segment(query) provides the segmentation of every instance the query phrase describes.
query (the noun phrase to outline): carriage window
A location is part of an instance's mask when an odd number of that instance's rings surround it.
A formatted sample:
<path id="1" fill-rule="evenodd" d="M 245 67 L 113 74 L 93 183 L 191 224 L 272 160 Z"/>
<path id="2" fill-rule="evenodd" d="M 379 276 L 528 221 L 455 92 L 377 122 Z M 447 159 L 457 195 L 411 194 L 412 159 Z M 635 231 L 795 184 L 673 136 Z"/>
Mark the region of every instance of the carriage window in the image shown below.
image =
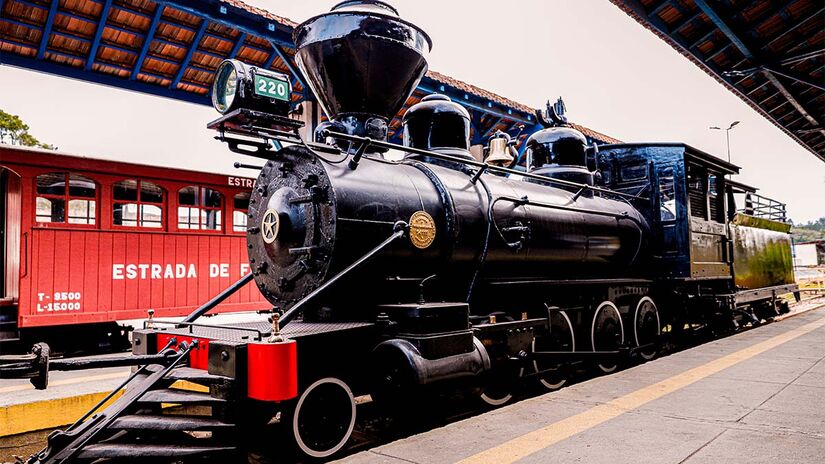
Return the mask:
<path id="1" fill-rule="evenodd" d="M 661 170 L 659 174 L 660 213 L 660 221 L 672 221 L 676 220 L 676 205 L 674 181 L 673 169 L 672 167 L 668 167 Z"/>
<path id="2" fill-rule="evenodd" d="M 646 179 L 648 174 L 648 170 L 646 164 L 642 163 L 643 164 L 635 164 L 631 165 L 623 166 L 620 171 L 621 181 L 625 182 Z"/>
<path id="3" fill-rule="evenodd" d="M 233 231 L 238 232 L 246 232 L 247 228 L 247 215 L 249 204 L 250 194 L 246 192 L 235 194 L 233 202 Z"/>
<path id="4" fill-rule="evenodd" d="M 183 188 L 178 191 L 178 199 L 179 203 L 178 212 L 178 229 L 201 230 L 221 230 L 222 196 L 218 191 L 205 187 L 189 186 Z"/>
<path id="5" fill-rule="evenodd" d="M 162 218 L 163 214 L 163 189 L 151 182 L 129 179 L 115 183 L 113 187 L 113 223 L 118 226 L 156 228 L 162 228 L 163 224 Z"/>
<path id="6" fill-rule="evenodd" d="M 49 173 L 38 176 L 36 180 L 36 222 L 43 223 L 62 223 L 86 225 L 94 225 L 96 216 L 96 185 L 94 181 L 84 176 L 62 172 L 64 173 Z"/>

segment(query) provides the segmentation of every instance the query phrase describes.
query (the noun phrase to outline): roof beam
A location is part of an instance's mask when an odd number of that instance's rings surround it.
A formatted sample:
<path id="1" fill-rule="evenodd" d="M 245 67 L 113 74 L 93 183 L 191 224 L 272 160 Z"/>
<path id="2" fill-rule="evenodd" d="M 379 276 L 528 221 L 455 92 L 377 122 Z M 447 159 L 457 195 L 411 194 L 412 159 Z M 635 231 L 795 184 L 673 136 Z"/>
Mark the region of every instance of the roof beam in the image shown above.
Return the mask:
<path id="1" fill-rule="evenodd" d="M 718 31 L 715 27 L 711 26 L 709 30 L 688 46 L 689 49 L 693 49 L 700 45 L 707 40 Z"/>
<path id="2" fill-rule="evenodd" d="M 23 68 L 70 78 L 129 90 L 203 105 L 211 105 L 207 95 L 201 95 L 137 81 L 132 81 L 104 73 L 88 72 L 81 68 L 62 65 L 46 60 L 39 60 L 18 55 L 8 53 L 3 55 L 2 64 Z"/>
<path id="3" fill-rule="evenodd" d="M 454 101 L 469 109 L 486 113 L 498 117 L 520 122 L 528 125 L 528 126 L 536 124 L 531 114 L 525 118 L 520 111 L 506 112 L 502 112 L 494 108 L 476 104 L 464 98 L 455 98 Z M 435 93 L 450 94 L 454 95 L 457 93 L 451 88 L 449 92 L 445 90 L 436 90 L 428 85 L 421 82 L 417 88 L 419 90 L 427 94 Z M 467 92 L 460 92 L 463 94 Z"/>
<path id="4" fill-rule="evenodd" d="M 164 8 L 163 4 L 157 4 L 156 9 L 151 21 L 150 26 L 146 34 L 140 51 L 137 57 L 134 68 L 130 76 L 130 80 L 135 80 L 141 69 L 148 52 Z"/>
<path id="5" fill-rule="evenodd" d="M 753 54 L 751 51 L 742 40 L 724 20 L 714 9 L 703 0 L 694 0 L 696 6 L 702 10 L 709 18 L 726 36 L 740 51 L 746 58 L 753 59 Z"/>
<path id="6" fill-rule="evenodd" d="M 800 20 L 792 26 L 786 29 L 781 33 L 772 39 L 766 44 L 761 47 L 763 49 L 768 48 L 776 42 L 788 34 L 794 31 L 809 21 L 822 15 L 825 11 L 825 7 L 822 7 L 806 17 Z"/>
<path id="7" fill-rule="evenodd" d="M 37 55 L 37 59 L 43 59 L 45 54 L 51 33 L 51 30 L 54 22 L 54 18 L 57 12 L 59 4 L 59 0 L 53 0 L 49 9 L 49 12 L 44 27 Z"/>
<path id="8" fill-rule="evenodd" d="M 170 86 L 173 89 L 177 89 L 178 85 L 181 81 L 192 57 L 197 49 L 200 43 L 207 26 L 210 20 L 203 18 L 200 26 L 192 42 L 183 61 L 181 62 L 180 67 L 173 81 Z"/>
<path id="9" fill-rule="evenodd" d="M 762 70 L 762 74 L 776 87 L 791 104 L 807 121 L 825 135 L 825 130 L 815 118 L 809 114 L 806 110 L 786 88 L 777 78 L 774 74 L 767 70 Z"/>
<path id="10" fill-rule="evenodd" d="M 258 36 L 290 48 L 294 47 L 291 37 L 291 31 L 287 31 L 285 26 L 273 21 L 269 21 L 259 16 L 248 18 L 252 14 L 221 0 L 157 0 L 158 2 L 205 19 L 229 25 L 234 28 L 255 36 Z"/>
<path id="11" fill-rule="evenodd" d="M 704 0 L 694 0 L 695 3 L 728 38 L 739 50 L 747 59 L 760 65 L 758 69 L 763 75 L 788 101 L 806 120 L 825 135 L 825 130 L 817 119 L 810 114 L 806 109 L 775 75 L 776 74 L 792 79 L 799 80 L 793 77 L 786 76 L 766 67 L 759 62 L 761 57 L 756 57 L 752 51 L 735 30 Z M 811 86 L 813 84 L 806 80 L 802 82 Z M 801 24 L 801 22 L 795 25 L 793 29 Z M 825 8 L 818 10 L 821 11 L 825 10 Z M 788 32 L 784 31 L 782 35 Z"/>
<path id="12" fill-rule="evenodd" d="M 825 49 L 820 49 L 811 51 L 797 55 L 785 58 L 779 61 L 779 64 L 787 66 L 811 59 L 821 55 L 825 55 Z"/>
<path id="13" fill-rule="evenodd" d="M 247 33 L 240 31 L 239 35 L 228 57 L 230 59 L 234 59 L 238 54 L 240 50 L 244 45 Z"/>
<path id="14" fill-rule="evenodd" d="M 274 52 L 271 52 L 269 56 L 263 65 L 263 67 L 267 69 L 271 68 L 272 64 L 273 64 L 275 59 L 278 55 L 277 52 L 273 51 Z"/>
<path id="15" fill-rule="evenodd" d="M 112 6 L 112 0 L 106 0 L 101 12 L 100 20 L 97 26 L 96 32 L 90 48 L 89 55 L 85 67 L 87 71 L 91 69 L 96 59 L 102 36 L 104 30 L 108 19 L 109 12 Z"/>
<path id="16" fill-rule="evenodd" d="M 656 6 L 647 14 L 651 15 L 655 15 L 658 16 L 658 12 L 659 13 L 665 8 L 669 5 L 673 4 L 672 0 L 665 0 L 663 1 L 662 1 Z"/>
<path id="17" fill-rule="evenodd" d="M 481 137 L 484 139 L 488 138 L 492 133 L 495 128 L 500 124 L 503 119 L 504 118 L 496 117 L 495 116 L 494 120 L 487 130 L 483 133 Z"/>
<path id="18" fill-rule="evenodd" d="M 772 67 L 765 66 L 763 69 L 773 74 L 781 76 L 811 87 L 821 90 L 825 91 L 825 85 L 820 84 L 809 80 L 803 76 L 801 76 L 791 71 L 780 71 Z"/>
<path id="19" fill-rule="evenodd" d="M 301 84 L 302 88 L 306 91 L 307 87 L 304 81 L 300 72 L 295 65 L 294 65 L 285 52 L 277 43 L 271 42 L 270 44 L 273 48 L 275 52 L 279 56 L 296 80 Z"/>

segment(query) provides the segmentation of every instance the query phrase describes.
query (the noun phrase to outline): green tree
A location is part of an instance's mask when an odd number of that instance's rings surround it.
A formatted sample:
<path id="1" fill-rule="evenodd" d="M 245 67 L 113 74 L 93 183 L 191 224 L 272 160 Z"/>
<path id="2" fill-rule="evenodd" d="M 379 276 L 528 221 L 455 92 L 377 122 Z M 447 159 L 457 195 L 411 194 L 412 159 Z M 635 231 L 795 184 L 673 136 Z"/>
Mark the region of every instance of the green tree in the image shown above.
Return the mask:
<path id="1" fill-rule="evenodd" d="M 798 243 L 825 239 L 825 217 L 803 224 L 795 225 L 792 229 L 792 233 L 794 236 L 794 240 Z"/>
<path id="2" fill-rule="evenodd" d="M 19 116 L 8 113 L 0 109 L 0 143 L 16 145 L 42 148 L 53 150 L 57 148 L 52 145 L 41 142 L 29 133 L 29 126 L 22 121 Z"/>
<path id="3" fill-rule="evenodd" d="M 802 224 L 798 227 L 815 230 L 821 231 L 825 231 L 825 216 L 814 221 L 811 221 L 805 224 Z"/>

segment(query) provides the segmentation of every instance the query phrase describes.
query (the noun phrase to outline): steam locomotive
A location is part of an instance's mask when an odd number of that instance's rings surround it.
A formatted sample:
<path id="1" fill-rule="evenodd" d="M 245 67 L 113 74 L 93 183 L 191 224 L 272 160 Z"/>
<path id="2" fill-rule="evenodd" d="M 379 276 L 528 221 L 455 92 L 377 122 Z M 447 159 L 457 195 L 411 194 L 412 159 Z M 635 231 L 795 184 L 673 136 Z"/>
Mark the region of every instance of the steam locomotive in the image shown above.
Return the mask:
<path id="1" fill-rule="evenodd" d="M 239 452 L 245 433 L 278 416 L 290 444 L 307 457 L 326 458 L 340 451 L 350 439 L 356 416 L 355 396 L 370 394 L 375 402 L 394 405 L 424 393 L 466 389 L 491 406 L 507 403 L 521 386 L 530 382 L 552 391 L 566 384 L 570 365 L 589 365 L 608 374 L 628 360 L 653 359 L 663 340 L 693 325 L 727 328 L 775 317 L 782 309 L 776 296 L 794 291 L 788 228 L 777 205 L 765 206 L 754 189 L 726 178 L 739 168 L 684 144 L 629 144 L 588 147 L 585 137 L 554 114 L 539 114 L 546 127 L 527 138 L 525 169 L 519 169 L 510 138 L 500 133 L 490 145 L 486 163 L 470 155 L 470 119 L 467 110 L 443 96 L 432 94 L 408 110 L 403 119 L 404 146 L 387 143 L 387 125 L 425 74 L 431 37 L 382 1 L 351 0 L 296 27 L 297 63 L 329 120 L 316 129 L 310 141 L 298 136 L 301 122 L 289 117 L 289 77 L 229 59 L 218 68 L 211 98 L 222 117 L 208 124 L 233 151 L 265 159 L 249 203 L 247 245 L 251 273 L 180 322 L 149 319 L 134 335 L 133 357 L 98 362 L 138 365 L 123 396 L 91 419 L 49 437 L 49 447 L 29 462 L 61 462 L 125 457 L 141 452 L 176 460 Z M 221 326 L 200 324 L 197 318 L 252 280 L 273 307 L 271 321 Z M 48 346 L 38 344 L 30 361 L 11 366 L 43 388 L 48 380 Z M 166 415 L 161 403 L 210 405 L 207 416 Z M 177 379 L 208 386 L 209 393 L 184 392 L 173 388 Z M 170 433 L 197 430 L 213 432 L 175 442 Z M 52 361 L 51 369 L 75 369 L 77 360 Z M 736 195 L 745 197 L 743 212 L 735 212 Z M 230 424 L 237 433 L 219 433 Z"/>

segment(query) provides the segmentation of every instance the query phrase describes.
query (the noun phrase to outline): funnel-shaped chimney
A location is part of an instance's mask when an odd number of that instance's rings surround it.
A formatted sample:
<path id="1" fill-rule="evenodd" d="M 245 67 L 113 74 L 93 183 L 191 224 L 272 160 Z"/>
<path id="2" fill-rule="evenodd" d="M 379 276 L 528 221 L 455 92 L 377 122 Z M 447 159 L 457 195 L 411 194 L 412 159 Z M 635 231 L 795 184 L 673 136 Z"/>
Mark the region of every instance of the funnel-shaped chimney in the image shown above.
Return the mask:
<path id="1" fill-rule="evenodd" d="M 338 122 L 338 126 L 351 134 L 380 138 L 382 126 L 385 139 L 387 122 L 397 113 L 423 77 L 427 69 L 426 57 L 432 45 L 428 35 L 418 27 L 400 18 L 396 10 L 385 2 L 371 0 L 353 0 L 339 3 L 329 12 L 312 18 L 299 25 L 293 32 L 297 50 L 296 61 L 318 101 L 329 118 Z"/>

